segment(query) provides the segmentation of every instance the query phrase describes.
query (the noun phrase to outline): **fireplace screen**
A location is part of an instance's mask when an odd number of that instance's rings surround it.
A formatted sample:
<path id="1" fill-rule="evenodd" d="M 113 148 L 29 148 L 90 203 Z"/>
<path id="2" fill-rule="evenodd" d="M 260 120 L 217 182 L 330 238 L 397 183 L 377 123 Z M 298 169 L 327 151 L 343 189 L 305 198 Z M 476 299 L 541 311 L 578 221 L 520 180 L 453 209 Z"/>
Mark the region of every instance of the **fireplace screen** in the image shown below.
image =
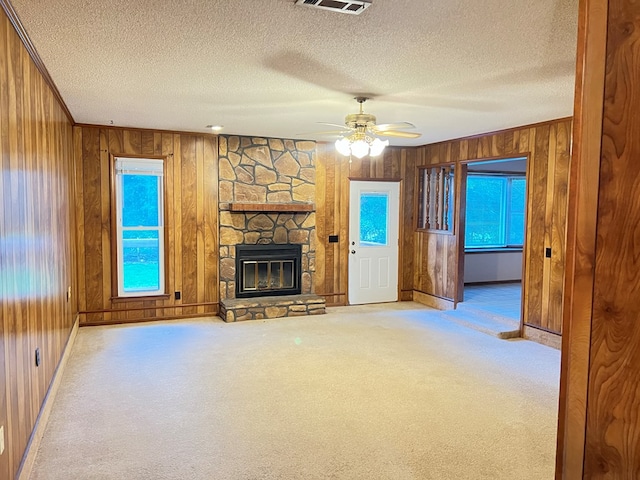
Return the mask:
<path id="1" fill-rule="evenodd" d="M 236 276 L 236 294 L 237 298 L 271 295 L 284 295 L 300 293 L 300 267 L 301 249 L 299 245 L 242 245 L 236 247 Z"/>

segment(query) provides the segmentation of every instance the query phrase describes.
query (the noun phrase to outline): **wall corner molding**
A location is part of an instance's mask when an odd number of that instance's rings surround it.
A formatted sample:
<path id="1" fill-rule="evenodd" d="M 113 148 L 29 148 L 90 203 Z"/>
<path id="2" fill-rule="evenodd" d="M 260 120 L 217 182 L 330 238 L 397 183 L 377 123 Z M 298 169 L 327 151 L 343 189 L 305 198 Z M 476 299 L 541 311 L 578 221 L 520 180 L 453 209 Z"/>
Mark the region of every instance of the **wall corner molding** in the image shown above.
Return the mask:
<path id="1" fill-rule="evenodd" d="M 59 91 L 37 51 L 34 45 L 30 39 L 26 30 L 22 24 L 14 8 L 9 0 L 0 0 L 0 5 L 7 16 L 36 67 L 41 74 L 44 80 L 51 90 L 71 124 L 76 125 L 73 117 Z"/>

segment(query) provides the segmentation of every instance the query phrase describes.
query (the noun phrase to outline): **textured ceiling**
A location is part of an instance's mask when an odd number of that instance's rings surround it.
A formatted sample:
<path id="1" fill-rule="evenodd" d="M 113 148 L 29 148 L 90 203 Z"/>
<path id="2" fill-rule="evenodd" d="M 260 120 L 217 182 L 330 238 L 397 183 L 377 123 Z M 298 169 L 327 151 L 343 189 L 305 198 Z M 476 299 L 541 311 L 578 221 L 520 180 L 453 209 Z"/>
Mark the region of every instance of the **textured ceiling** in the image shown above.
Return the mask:
<path id="1" fill-rule="evenodd" d="M 343 123 L 344 116 L 357 110 L 353 97 L 362 93 L 373 98 L 365 104 L 365 111 L 376 115 L 379 123 L 406 121 L 415 124 L 422 137 L 416 140 L 391 139 L 392 145 L 417 145 L 572 115 L 577 23 L 577 0 L 373 0 L 373 5 L 359 16 L 343 14 L 294 5 L 294 0 L 186 0 L 179 2 L 159 0 L 10 0 L 49 71 L 76 122 L 204 132 L 207 124 L 223 124 L 223 133 L 287 138 L 326 129 L 315 122 Z M 328 139 L 307 134 L 299 138 Z"/>

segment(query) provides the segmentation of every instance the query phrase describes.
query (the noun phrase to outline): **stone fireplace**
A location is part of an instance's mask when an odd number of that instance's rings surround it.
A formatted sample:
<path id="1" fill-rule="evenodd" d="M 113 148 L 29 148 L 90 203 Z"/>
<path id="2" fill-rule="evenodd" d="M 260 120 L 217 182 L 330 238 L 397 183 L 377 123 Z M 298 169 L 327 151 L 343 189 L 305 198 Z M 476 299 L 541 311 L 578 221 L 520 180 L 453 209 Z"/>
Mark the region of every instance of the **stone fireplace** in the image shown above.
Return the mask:
<path id="1" fill-rule="evenodd" d="M 219 136 L 220 263 L 220 316 L 226 321 L 324 313 L 324 299 L 314 295 L 315 257 L 315 142 L 232 136 Z M 247 259 L 247 252 L 258 257 Z M 295 258 L 290 258 L 295 250 Z"/>

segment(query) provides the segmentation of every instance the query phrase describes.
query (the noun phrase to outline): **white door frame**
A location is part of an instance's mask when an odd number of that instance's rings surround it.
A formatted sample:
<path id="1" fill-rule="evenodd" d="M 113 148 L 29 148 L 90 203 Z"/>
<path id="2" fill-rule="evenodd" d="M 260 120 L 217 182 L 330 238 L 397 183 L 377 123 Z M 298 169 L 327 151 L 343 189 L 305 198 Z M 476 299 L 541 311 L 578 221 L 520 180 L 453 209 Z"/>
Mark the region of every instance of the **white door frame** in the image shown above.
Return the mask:
<path id="1" fill-rule="evenodd" d="M 359 238 L 352 238 L 355 234 L 353 223 L 355 214 L 359 217 L 359 205 L 353 205 L 352 198 L 353 187 L 357 183 L 362 187 L 366 187 L 368 183 L 374 192 L 376 186 L 378 187 L 382 184 L 394 184 L 391 188 L 391 200 L 389 204 L 389 218 L 391 222 L 396 222 L 397 240 L 397 245 L 395 245 L 395 260 L 396 264 L 395 279 L 395 297 L 391 299 L 384 299 L 379 302 L 387 302 L 400 301 L 401 286 L 400 281 L 401 268 L 400 249 L 402 234 L 400 227 L 402 222 L 400 221 L 402 210 L 402 180 L 372 179 L 349 179 L 349 212 L 348 231 L 349 235 L 348 242 L 348 251 L 347 256 L 348 260 L 347 269 L 348 276 L 347 287 L 347 304 L 377 303 L 375 302 L 352 302 L 353 284 L 354 279 L 352 276 L 354 272 L 353 264 L 354 256 L 351 252 L 356 249 L 360 249 Z M 397 196 L 394 202 L 393 198 L 394 190 L 397 190 Z M 397 203 L 397 207 L 395 210 L 393 203 Z"/>

